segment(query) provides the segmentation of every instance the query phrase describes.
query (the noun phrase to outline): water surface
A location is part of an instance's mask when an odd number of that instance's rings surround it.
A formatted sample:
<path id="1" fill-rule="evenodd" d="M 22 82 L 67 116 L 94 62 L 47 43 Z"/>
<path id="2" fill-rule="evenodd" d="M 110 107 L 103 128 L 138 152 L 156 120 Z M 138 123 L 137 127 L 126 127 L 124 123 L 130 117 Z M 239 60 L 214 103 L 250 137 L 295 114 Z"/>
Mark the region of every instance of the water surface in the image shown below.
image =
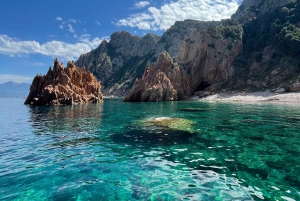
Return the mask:
<path id="1" fill-rule="evenodd" d="M 262 104 L 264 105 L 191 102 L 138 103 L 125 103 L 120 99 L 106 99 L 104 103 L 73 106 L 33 107 L 24 106 L 22 99 L 0 99 L 0 200 L 151 200 L 284 200 L 291 201 L 300 199 L 300 106 Z M 154 127 L 145 127 L 138 123 L 150 118 L 181 118 L 194 122 L 189 130 L 158 129 Z"/>

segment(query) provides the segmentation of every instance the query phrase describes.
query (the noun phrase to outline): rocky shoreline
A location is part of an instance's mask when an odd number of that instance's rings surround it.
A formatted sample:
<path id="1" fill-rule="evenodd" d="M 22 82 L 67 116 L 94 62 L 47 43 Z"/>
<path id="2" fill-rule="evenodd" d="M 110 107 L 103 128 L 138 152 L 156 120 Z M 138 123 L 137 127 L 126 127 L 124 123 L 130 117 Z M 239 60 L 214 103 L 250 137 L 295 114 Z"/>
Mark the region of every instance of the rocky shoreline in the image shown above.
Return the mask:
<path id="1" fill-rule="evenodd" d="M 195 96 L 190 99 L 195 100 L 197 100 L 205 102 L 217 102 L 238 103 L 259 103 L 290 104 L 300 104 L 300 92 L 290 93 L 276 93 L 268 91 L 264 91 L 266 92 L 233 92 L 219 93 L 205 97 L 201 98 L 199 98 Z"/>

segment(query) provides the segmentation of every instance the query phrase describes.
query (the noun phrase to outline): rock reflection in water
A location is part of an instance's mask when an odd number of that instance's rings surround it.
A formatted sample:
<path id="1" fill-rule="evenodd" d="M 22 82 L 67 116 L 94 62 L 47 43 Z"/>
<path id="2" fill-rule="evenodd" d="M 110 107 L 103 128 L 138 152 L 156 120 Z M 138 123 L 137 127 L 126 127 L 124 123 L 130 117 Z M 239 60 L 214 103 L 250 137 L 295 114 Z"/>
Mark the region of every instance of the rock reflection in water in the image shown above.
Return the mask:
<path id="1" fill-rule="evenodd" d="M 96 139 L 94 134 L 100 129 L 103 113 L 103 104 L 83 104 L 85 105 L 65 106 L 53 106 L 31 107 L 29 111 L 31 116 L 29 121 L 32 127 L 34 128 L 33 131 L 36 135 L 49 135 L 54 141 L 53 145 L 60 146 L 66 146 L 92 142 Z"/>

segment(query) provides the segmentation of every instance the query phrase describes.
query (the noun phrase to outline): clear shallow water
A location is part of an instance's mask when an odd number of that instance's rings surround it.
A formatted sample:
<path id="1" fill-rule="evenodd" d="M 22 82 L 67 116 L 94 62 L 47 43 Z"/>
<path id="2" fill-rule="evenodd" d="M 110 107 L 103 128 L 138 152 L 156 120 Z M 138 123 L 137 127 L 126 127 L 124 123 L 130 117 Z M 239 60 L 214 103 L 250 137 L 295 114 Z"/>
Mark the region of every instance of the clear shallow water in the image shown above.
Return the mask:
<path id="1" fill-rule="evenodd" d="M 121 99 L 107 100 L 102 104 L 93 104 L 77 106 L 43 107 L 25 107 L 22 99 L 0 99 L 0 200 L 168 200 L 300 200 L 300 106 L 231 104 L 192 102 L 138 103 L 123 103 Z M 168 117 L 183 118 L 193 121 L 193 133 L 181 131 L 147 129 L 139 126 L 136 122 L 155 117 Z M 199 108 L 204 109 L 197 111 L 181 110 L 185 108 Z"/>

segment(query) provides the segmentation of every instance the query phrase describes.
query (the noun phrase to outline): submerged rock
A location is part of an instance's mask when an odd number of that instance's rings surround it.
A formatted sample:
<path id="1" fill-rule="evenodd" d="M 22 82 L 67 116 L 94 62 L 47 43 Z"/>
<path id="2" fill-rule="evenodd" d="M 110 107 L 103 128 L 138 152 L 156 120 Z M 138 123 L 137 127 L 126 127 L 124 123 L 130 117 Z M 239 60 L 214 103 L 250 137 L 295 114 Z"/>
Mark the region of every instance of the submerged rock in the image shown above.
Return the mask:
<path id="1" fill-rule="evenodd" d="M 45 76 L 37 75 L 33 80 L 32 84 L 30 88 L 30 92 L 24 104 L 31 105 L 69 105 L 87 103 L 95 103 L 102 102 L 103 98 L 102 94 L 100 90 L 101 86 L 100 82 L 94 77 L 92 73 L 86 72 L 86 68 L 79 68 L 75 66 L 74 62 L 68 62 L 66 69 L 55 57 L 53 71 L 51 67 Z"/>
<path id="2" fill-rule="evenodd" d="M 184 108 L 180 109 L 180 111 L 191 112 L 200 112 L 209 111 L 207 109 L 197 108 Z"/>
<path id="3" fill-rule="evenodd" d="M 180 118 L 160 117 L 156 117 L 158 118 L 151 118 L 144 120 L 138 122 L 138 126 L 142 127 L 144 129 L 148 129 L 156 131 L 172 130 L 175 131 L 181 131 L 193 133 L 194 131 L 193 126 L 194 122 L 186 119 Z"/>

